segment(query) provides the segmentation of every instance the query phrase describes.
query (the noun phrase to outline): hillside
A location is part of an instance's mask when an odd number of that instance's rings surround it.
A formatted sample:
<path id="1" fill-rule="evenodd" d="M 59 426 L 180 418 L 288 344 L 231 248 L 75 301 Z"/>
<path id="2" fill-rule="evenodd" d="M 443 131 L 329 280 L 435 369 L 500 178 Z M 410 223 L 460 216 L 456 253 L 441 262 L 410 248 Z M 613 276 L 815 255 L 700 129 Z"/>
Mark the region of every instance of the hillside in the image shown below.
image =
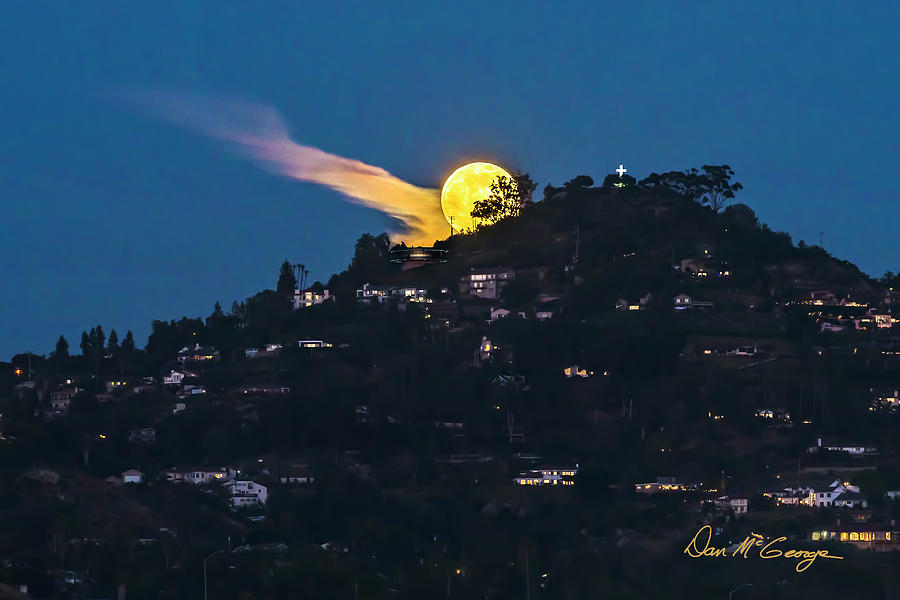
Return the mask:
<path id="1" fill-rule="evenodd" d="M 696 580 L 710 597 L 723 595 L 750 574 L 746 563 L 725 562 L 716 570 L 681 553 L 700 524 L 710 523 L 724 539 L 742 539 L 750 530 L 789 534 L 796 546 L 815 547 L 821 530 L 857 522 L 890 528 L 900 509 L 885 492 L 900 489 L 897 416 L 900 370 L 893 281 L 874 281 L 853 265 L 760 224 L 750 207 L 735 203 L 716 212 L 692 198 L 639 184 L 595 187 L 580 176 L 492 226 L 435 243 L 448 251 L 447 262 L 417 265 L 391 263 L 387 236 L 363 235 L 348 268 L 324 284 L 298 285 L 291 263 L 284 264 L 273 288 L 204 317 L 155 322 L 144 349 L 95 327 L 84 335 L 78 356 L 62 344 L 46 356 L 20 354 L 0 366 L 0 582 L 28 585 L 32 597 L 79 598 L 126 589 L 128 598 L 197 597 L 205 563 L 210 572 L 210 596 L 243 598 L 410 598 L 492 598 L 697 597 Z M 847 591 L 879 597 L 897 580 L 873 575 L 896 563 L 896 553 L 866 553 L 852 544 L 836 544 L 847 560 L 810 569 L 826 576 L 797 578 L 792 564 L 766 560 L 758 593 L 787 598 Z M 839 480 L 846 507 L 805 505 L 824 474 Z M 641 575 L 648 568 L 664 573 L 666 583 Z"/>

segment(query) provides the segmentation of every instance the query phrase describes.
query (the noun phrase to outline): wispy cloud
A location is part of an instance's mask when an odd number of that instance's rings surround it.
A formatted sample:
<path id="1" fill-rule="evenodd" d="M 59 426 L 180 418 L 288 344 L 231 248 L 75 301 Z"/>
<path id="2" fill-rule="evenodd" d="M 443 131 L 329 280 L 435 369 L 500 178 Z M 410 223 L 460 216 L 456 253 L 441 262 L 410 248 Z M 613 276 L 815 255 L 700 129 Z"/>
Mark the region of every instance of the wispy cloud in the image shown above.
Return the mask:
<path id="1" fill-rule="evenodd" d="M 403 229 L 390 232 L 393 238 L 413 244 L 430 244 L 446 235 L 448 227 L 440 205 L 439 189 L 418 187 L 395 176 L 384 169 L 360 161 L 331 154 L 317 148 L 300 144 L 291 139 L 288 129 L 280 114 L 273 107 L 245 101 L 225 100 L 208 96 L 145 92 L 128 94 L 124 98 L 128 104 L 155 116 L 171 121 L 197 133 L 223 141 L 232 149 L 271 172 L 303 181 L 325 185 L 345 195 L 349 201 L 379 210 L 403 224 Z"/>

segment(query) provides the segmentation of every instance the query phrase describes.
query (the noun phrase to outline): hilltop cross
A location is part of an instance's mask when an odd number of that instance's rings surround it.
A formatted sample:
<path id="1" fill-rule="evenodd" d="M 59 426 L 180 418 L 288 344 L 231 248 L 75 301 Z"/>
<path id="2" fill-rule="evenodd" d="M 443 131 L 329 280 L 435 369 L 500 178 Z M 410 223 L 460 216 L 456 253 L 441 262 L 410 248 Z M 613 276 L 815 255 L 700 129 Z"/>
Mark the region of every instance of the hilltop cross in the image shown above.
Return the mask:
<path id="1" fill-rule="evenodd" d="M 624 166 L 625 165 L 620 164 L 618 168 L 615 172 L 619 174 L 620 179 L 624 173 L 628 171 L 627 170 Z"/>

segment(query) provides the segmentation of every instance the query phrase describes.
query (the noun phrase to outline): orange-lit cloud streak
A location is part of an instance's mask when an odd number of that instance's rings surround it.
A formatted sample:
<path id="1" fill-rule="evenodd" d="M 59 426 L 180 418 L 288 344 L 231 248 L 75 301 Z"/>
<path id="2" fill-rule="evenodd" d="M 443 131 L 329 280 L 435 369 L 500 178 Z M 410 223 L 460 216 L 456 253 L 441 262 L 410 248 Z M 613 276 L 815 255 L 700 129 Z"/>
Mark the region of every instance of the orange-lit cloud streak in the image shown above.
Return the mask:
<path id="1" fill-rule="evenodd" d="M 393 240 L 403 239 L 409 244 L 428 245 L 448 235 L 448 225 L 441 209 L 439 189 L 415 186 L 393 175 L 384 169 L 355 160 L 328 153 L 317 148 L 301 145 L 292 140 L 285 124 L 278 112 L 271 107 L 242 101 L 225 101 L 204 96 L 180 96 L 153 93 L 128 96 L 128 100 L 142 109 L 199 133 L 227 142 L 234 150 L 272 172 L 299 180 L 325 185 L 343 194 L 351 201 L 380 211 L 403 223 L 403 228 L 390 232 Z"/>

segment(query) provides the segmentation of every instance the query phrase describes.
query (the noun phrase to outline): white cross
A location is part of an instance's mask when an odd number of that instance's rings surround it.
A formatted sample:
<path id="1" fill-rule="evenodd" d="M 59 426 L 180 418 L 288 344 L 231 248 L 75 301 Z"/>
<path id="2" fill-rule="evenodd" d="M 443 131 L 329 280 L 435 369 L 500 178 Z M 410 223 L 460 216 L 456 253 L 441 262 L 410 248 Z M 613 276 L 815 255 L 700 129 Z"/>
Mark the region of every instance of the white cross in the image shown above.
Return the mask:
<path id="1" fill-rule="evenodd" d="M 621 163 L 618 168 L 615 172 L 617 172 L 620 178 L 627 171 Z"/>

